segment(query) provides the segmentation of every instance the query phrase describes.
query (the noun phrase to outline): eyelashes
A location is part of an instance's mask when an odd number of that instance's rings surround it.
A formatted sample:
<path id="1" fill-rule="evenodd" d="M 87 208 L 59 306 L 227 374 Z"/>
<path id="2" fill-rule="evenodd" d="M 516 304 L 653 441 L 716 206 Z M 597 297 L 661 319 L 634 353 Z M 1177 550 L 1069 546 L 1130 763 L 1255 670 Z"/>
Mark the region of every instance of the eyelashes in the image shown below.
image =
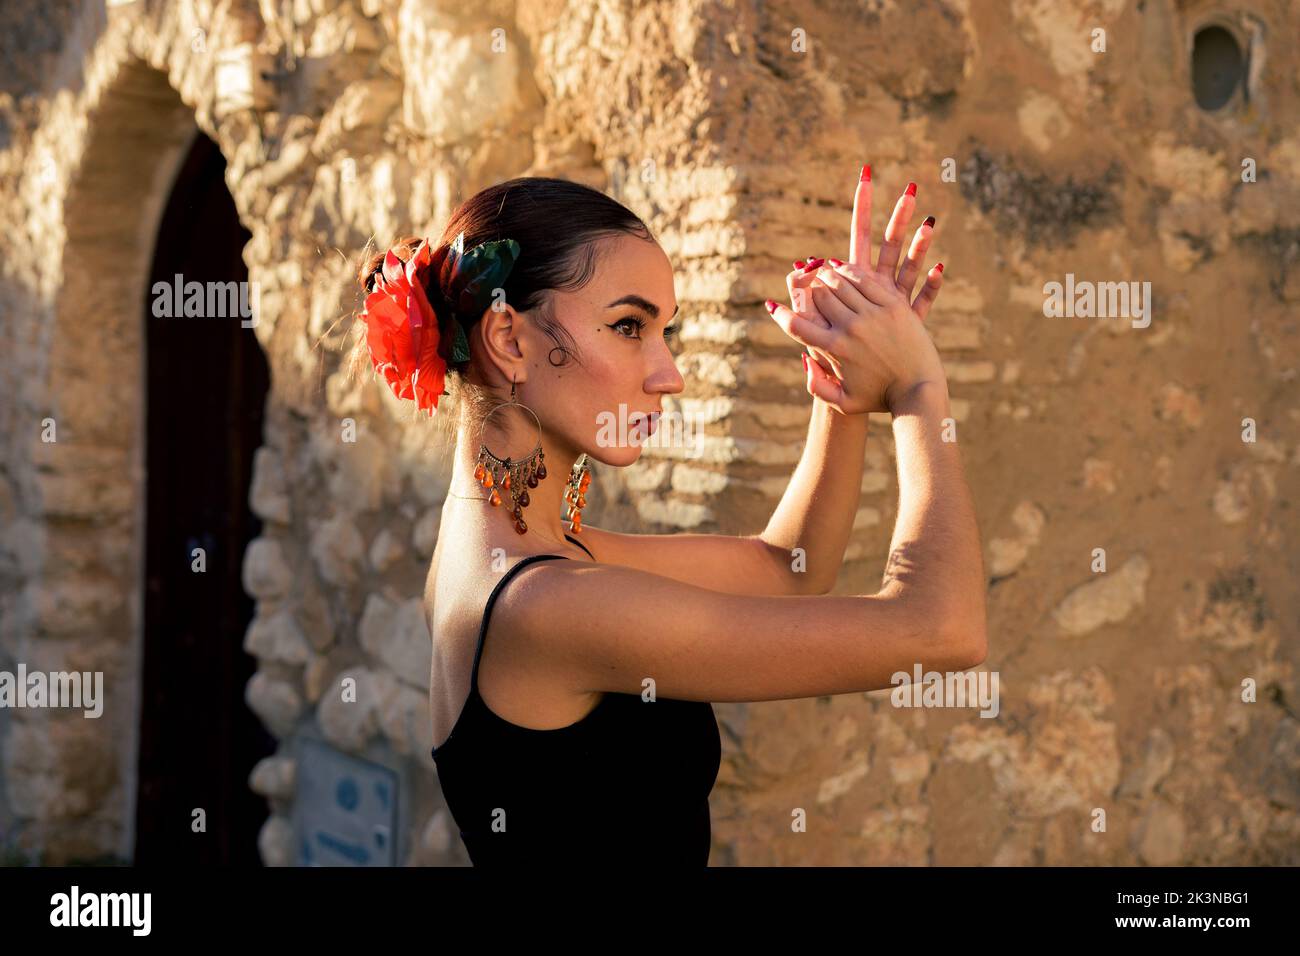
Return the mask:
<path id="1" fill-rule="evenodd" d="M 608 326 L 616 329 L 630 325 L 635 327 L 637 331 L 637 336 L 628 335 L 624 337 L 639 338 L 641 333 L 645 330 L 647 323 L 638 317 L 634 316 L 628 316 Z M 670 325 L 664 328 L 664 335 L 665 339 L 670 339 L 680 331 L 680 325 Z"/>

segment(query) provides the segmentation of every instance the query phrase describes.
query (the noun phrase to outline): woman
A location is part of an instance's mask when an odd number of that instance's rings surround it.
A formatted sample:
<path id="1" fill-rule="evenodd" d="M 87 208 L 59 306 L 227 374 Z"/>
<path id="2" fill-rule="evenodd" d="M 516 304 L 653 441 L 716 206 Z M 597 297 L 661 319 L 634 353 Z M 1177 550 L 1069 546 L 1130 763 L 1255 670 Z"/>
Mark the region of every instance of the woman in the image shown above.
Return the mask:
<path id="1" fill-rule="evenodd" d="M 631 440 L 612 443 L 603 422 L 623 411 L 641 421 L 685 386 L 668 345 L 678 314 L 671 263 L 641 221 L 621 204 L 585 186 L 557 179 L 521 178 L 485 189 L 456 209 L 437 246 L 409 239 L 363 265 L 365 340 L 357 345 L 398 393 L 432 415 L 448 382 L 456 383 L 458 418 L 452 477 L 424 597 L 434 646 L 430 693 L 435 762 L 449 808 L 474 865 L 596 863 L 707 865 L 710 844 L 709 795 L 719 767 L 720 741 L 710 701 L 766 701 L 889 688 L 894 672 L 972 668 L 985 658 L 984 575 L 976 526 L 955 443 L 940 437 L 949 406 L 944 369 L 921 321 L 939 291 L 941 264 L 911 301 L 934 221 L 921 226 L 896 276 L 903 232 L 915 208 L 914 184 L 898 202 L 874 268 L 869 253 L 871 178 L 864 166 L 855 201 L 847 259 L 800 261 L 787 280 L 797 311 L 767 301 L 775 322 L 816 357 L 804 360 L 814 404 L 808 442 L 786 493 L 761 535 L 625 534 L 583 525 L 588 457 L 614 468 L 633 464 L 652 428 L 633 425 Z M 830 597 L 857 508 L 869 412 L 893 412 L 900 484 L 899 512 L 883 587 L 872 595 Z"/>

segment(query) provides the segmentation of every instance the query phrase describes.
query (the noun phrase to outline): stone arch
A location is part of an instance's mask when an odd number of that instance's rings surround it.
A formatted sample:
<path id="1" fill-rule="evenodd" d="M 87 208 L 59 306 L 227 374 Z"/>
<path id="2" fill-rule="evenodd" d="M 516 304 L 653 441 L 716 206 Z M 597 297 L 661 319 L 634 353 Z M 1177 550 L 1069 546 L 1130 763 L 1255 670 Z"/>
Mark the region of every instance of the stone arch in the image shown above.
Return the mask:
<path id="1" fill-rule="evenodd" d="M 43 566 L 28 586 L 31 646 L 25 657 L 31 669 L 103 672 L 102 718 L 84 720 L 79 712 L 47 710 L 37 720 L 15 721 L 10 793 L 15 813 L 30 831 L 21 842 L 41 848 L 46 863 L 107 856 L 127 860 L 133 856 L 142 664 L 143 499 L 145 307 L 158 227 L 176 172 L 200 130 L 194 113 L 160 71 L 127 53 L 102 89 L 88 91 L 82 149 L 74 164 L 62 210 L 63 257 L 48 335 L 47 406 L 57 440 L 36 439 L 32 455 L 36 497 L 46 528 Z"/>

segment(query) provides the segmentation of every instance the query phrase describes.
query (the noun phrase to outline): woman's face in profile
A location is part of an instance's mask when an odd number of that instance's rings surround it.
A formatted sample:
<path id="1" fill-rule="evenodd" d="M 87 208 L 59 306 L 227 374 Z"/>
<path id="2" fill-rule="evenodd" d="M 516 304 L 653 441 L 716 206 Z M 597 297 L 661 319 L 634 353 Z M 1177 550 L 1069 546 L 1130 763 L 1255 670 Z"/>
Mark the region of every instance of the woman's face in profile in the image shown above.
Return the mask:
<path id="1" fill-rule="evenodd" d="M 554 368 L 547 357 L 553 342 L 534 343 L 530 375 L 544 377 L 553 387 L 545 388 L 548 427 L 565 435 L 576 448 L 586 450 L 595 460 L 616 466 L 631 464 L 640 456 L 642 444 L 654 428 L 649 418 L 663 409 L 663 395 L 681 393 L 685 383 L 676 366 L 670 340 L 678 325 L 675 315 L 678 309 L 670 261 L 657 243 L 628 235 L 601 240 L 594 275 L 587 285 L 576 292 L 554 292 L 554 318 L 571 334 L 576 360 Z"/>

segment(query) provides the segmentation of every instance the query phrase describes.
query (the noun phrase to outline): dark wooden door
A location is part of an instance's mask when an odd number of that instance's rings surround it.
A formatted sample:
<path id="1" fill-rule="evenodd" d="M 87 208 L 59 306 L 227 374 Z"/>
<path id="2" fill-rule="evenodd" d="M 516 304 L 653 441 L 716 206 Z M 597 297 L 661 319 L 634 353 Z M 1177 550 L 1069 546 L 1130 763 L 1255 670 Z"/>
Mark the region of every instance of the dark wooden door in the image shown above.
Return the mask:
<path id="1" fill-rule="evenodd" d="M 267 814 L 267 802 L 249 791 L 248 776 L 257 760 L 274 751 L 274 741 L 244 703 L 245 686 L 257 664 L 241 647 L 255 606 L 241 586 L 241 563 L 248 542 L 259 533 L 260 523 L 248 506 L 252 456 L 260 442 L 270 372 L 253 329 L 244 327 L 239 314 L 157 315 L 155 283 L 223 283 L 248 280 L 241 252 L 250 235 L 242 226 L 224 180 L 225 161 L 213 141 L 199 134 L 176 179 L 161 222 L 146 299 L 146 555 L 143 674 L 135 854 L 136 864 L 257 865 L 256 835 Z M 194 832 L 195 809 L 206 811 L 206 832 Z M 195 548 L 205 551 L 206 571 L 194 571 Z M 204 295 L 204 313 L 231 310 L 211 308 L 218 300 Z"/>

